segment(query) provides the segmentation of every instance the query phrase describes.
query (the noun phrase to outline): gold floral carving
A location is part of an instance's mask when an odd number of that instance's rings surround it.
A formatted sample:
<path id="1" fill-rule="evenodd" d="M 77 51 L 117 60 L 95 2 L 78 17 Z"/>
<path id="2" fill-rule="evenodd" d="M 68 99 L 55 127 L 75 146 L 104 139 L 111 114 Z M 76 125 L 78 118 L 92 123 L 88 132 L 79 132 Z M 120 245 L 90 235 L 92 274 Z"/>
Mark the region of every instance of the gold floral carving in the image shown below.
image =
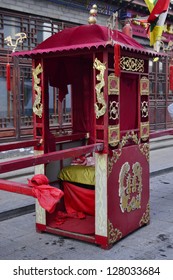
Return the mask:
<path id="1" fill-rule="evenodd" d="M 130 131 L 128 132 L 127 132 L 125 136 L 123 136 L 121 140 L 120 145 L 121 148 L 125 146 L 128 142 L 130 140 L 132 140 L 135 144 L 139 144 L 139 140 L 137 134 L 134 133 L 134 131 Z"/>
<path id="2" fill-rule="evenodd" d="M 141 101 L 141 109 L 142 117 L 147 118 L 149 113 L 148 110 L 148 102 L 147 101 L 143 101 L 142 103 Z"/>
<path id="3" fill-rule="evenodd" d="M 144 61 L 143 59 L 139 59 L 131 57 L 123 57 L 125 56 L 121 57 L 120 62 L 120 68 L 123 70 L 135 72 L 144 72 Z"/>
<path id="4" fill-rule="evenodd" d="M 119 119 L 119 102 L 113 101 L 109 103 L 109 119 L 113 119 L 114 120 Z"/>
<path id="5" fill-rule="evenodd" d="M 149 79 L 145 77 L 142 77 L 140 80 L 140 91 L 141 95 L 149 95 Z"/>
<path id="6" fill-rule="evenodd" d="M 99 71 L 101 72 L 96 76 L 98 82 L 95 87 L 96 93 L 96 95 L 97 103 L 95 103 L 95 107 L 96 117 L 97 119 L 101 116 L 105 114 L 106 110 L 106 103 L 104 97 L 104 95 L 102 89 L 105 86 L 104 75 L 106 68 L 105 64 L 100 62 L 97 58 L 96 58 L 94 62 L 93 67 Z"/>
<path id="7" fill-rule="evenodd" d="M 147 143 L 143 143 L 145 144 L 141 144 L 140 143 L 139 148 L 141 152 L 146 158 L 149 163 L 149 151 L 150 153 L 149 144 Z"/>
<path id="8" fill-rule="evenodd" d="M 149 122 L 142 122 L 140 125 L 140 131 L 141 139 L 144 141 L 148 140 L 149 136 Z"/>
<path id="9" fill-rule="evenodd" d="M 109 238 L 109 242 L 110 244 L 114 243 L 120 239 L 122 238 L 122 232 L 118 229 L 113 227 L 113 225 L 109 220 L 108 222 Z"/>
<path id="10" fill-rule="evenodd" d="M 115 76 L 112 72 L 108 77 L 108 94 L 111 95 L 119 95 L 120 85 L 120 81 L 119 77 Z"/>
<path id="11" fill-rule="evenodd" d="M 41 118 L 42 116 L 43 109 L 43 105 L 41 103 L 41 86 L 39 86 L 40 82 L 40 78 L 38 78 L 38 75 L 43 72 L 43 70 L 41 64 L 39 63 L 37 67 L 32 71 L 34 80 L 35 99 L 33 106 L 33 112 L 38 116 Z"/>
<path id="12" fill-rule="evenodd" d="M 134 131 L 130 131 L 126 133 L 127 134 L 123 136 L 119 144 L 119 148 L 111 152 L 113 153 L 112 157 L 109 158 L 109 162 L 108 169 L 110 175 L 111 172 L 113 167 L 113 163 L 114 165 L 120 157 L 122 153 L 122 148 L 127 144 L 129 140 L 133 141 L 135 144 L 139 144 L 139 140 L 137 134 L 134 133 Z"/>
<path id="13" fill-rule="evenodd" d="M 139 225 L 140 227 L 149 223 L 150 219 L 150 204 L 148 203 L 146 208 L 146 212 L 144 213 L 143 214 L 143 215 L 139 223 Z"/>
<path id="14" fill-rule="evenodd" d="M 108 129 L 108 138 L 109 144 L 113 147 L 117 145 L 118 145 L 120 138 L 120 134 L 119 125 L 114 125 L 116 126 L 109 126 Z"/>
<path id="15" fill-rule="evenodd" d="M 125 211 L 130 212 L 134 210 L 142 208 L 141 207 L 142 187 L 142 168 L 139 162 L 134 163 L 132 166 L 132 176 L 130 173 L 131 165 L 127 162 L 125 162 L 122 166 L 119 175 L 119 187 L 120 207 L 122 212 L 124 213 Z"/>
<path id="16" fill-rule="evenodd" d="M 109 157 L 108 168 L 108 173 L 109 175 L 112 171 L 113 166 L 117 161 L 120 157 L 122 153 L 122 149 L 115 149 L 117 150 L 113 150 L 112 153 L 113 153 L 112 157 Z"/>

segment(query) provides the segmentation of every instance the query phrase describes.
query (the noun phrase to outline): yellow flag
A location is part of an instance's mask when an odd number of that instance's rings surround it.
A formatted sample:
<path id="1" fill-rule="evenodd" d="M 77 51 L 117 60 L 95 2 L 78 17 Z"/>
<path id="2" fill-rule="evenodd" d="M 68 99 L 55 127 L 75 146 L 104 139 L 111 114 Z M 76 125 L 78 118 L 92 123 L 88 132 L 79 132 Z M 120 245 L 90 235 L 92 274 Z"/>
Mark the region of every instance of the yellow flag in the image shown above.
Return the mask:
<path id="1" fill-rule="evenodd" d="M 155 51 L 159 51 L 158 45 L 159 46 L 160 45 L 159 42 L 161 40 L 162 32 L 163 34 L 164 25 L 168 11 L 170 0 L 144 0 L 150 12 L 150 16 L 148 18 L 148 23 L 150 23 L 150 45 L 156 47 Z"/>
<path id="2" fill-rule="evenodd" d="M 151 13 L 154 7 L 156 1 L 157 2 L 156 0 L 144 0 L 150 12 Z"/>

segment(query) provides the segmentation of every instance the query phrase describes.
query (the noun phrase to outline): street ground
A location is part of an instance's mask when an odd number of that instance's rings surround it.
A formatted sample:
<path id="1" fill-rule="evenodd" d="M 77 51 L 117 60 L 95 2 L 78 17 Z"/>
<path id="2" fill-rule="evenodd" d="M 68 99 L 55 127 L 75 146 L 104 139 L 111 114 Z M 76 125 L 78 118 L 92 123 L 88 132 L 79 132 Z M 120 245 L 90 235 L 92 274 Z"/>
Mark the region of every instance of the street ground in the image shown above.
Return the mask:
<path id="1" fill-rule="evenodd" d="M 35 214 L 32 209 L 30 213 L 23 215 L 17 215 L 13 218 L 1 220 L 0 225 L 0 259 L 3 260 L 88 260 L 173 260 L 173 179 L 173 172 L 172 168 L 173 158 L 173 149 L 172 145 L 164 145 L 156 143 L 152 147 L 150 155 L 150 212 L 151 220 L 150 224 L 139 229 L 118 242 L 109 250 L 104 250 L 96 245 L 46 233 L 37 233 L 35 229 Z M 11 209 L 26 206 L 33 205 L 34 201 L 33 198 L 27 197 L 20 195 L 1 191 L 0 197 L 1 215 Z"/>

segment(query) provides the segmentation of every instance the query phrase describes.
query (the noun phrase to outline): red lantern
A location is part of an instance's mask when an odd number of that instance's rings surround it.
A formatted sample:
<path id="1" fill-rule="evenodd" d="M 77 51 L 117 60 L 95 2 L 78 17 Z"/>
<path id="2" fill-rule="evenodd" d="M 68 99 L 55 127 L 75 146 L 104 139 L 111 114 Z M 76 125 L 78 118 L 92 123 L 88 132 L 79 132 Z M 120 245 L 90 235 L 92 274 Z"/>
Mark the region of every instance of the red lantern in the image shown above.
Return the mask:
<path id="1" fill-rule="evenodd" d="M 6 81 L 7 91 L 10 91 L 11 89 L 11 80 L 10 69 L 10 65 L 8 62 L 6 65 Z"/>
<path id="2" fill-rule="evenodd" d="M 131 23 L 128 23 L 123 27 L 122 32 L 132 38 L 132 28 L 130 24 Z"/>

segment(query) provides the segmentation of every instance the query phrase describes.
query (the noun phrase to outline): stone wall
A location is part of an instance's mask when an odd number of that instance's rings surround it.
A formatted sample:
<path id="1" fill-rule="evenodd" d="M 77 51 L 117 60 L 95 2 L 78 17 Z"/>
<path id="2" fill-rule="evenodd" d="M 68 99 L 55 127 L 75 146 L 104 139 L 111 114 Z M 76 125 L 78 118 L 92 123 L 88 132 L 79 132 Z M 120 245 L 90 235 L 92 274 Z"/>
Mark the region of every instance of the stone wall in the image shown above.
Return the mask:
<path id="1" fill-rule="evenodd" d="M 11 11 L 12 10 L 18 12 L 22 12 L 34 15 L 56 19 L 63 21 L 65 21 L 80 24 L 84 24 L 88 23 L 89 11 L 84 9 L 77 9 L 74 7 L 55 3 L 44 0 L 41 1 L 37 0 L 0 0 L 0 8 L 6 9 Z M 107 24 L 107 20 L 109 17 L 109 15 L 98 14 L 97 21 L 98 24 L 105 25 Z"/>

